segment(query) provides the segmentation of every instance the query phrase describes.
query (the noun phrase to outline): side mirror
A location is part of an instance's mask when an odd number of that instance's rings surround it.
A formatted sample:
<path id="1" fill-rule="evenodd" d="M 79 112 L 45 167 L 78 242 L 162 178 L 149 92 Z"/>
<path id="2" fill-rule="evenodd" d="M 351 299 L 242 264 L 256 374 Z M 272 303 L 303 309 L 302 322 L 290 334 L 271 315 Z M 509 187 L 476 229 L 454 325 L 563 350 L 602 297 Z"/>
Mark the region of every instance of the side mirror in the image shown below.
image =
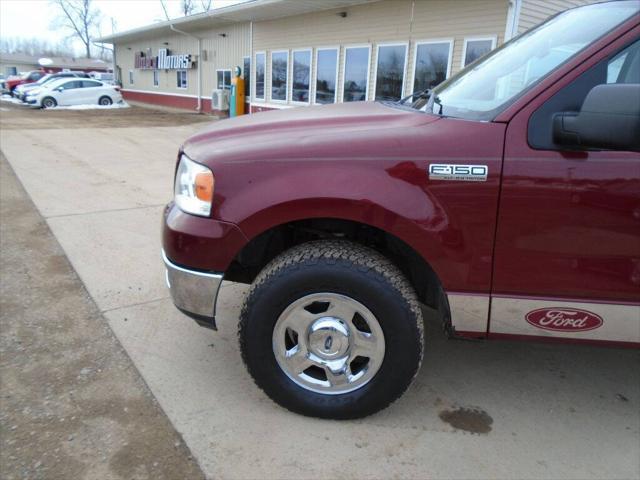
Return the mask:
<path id="1" fill-rule="evenodd" d="M 58 92 L 62 92 L 64 90 L 63 87 L 57 87 L 55 90 Z"/>
<path id="2" fill-rule="evenodd" d="M 579 150 L 597 149 L 608 150 L 640 151 L 640 84 L 603 84 L 595 87 L 588 93 L 582 105 L 580 112 L 565 112 L 556 114 L 553 119 L 553 139 L 556 144 Z"/>

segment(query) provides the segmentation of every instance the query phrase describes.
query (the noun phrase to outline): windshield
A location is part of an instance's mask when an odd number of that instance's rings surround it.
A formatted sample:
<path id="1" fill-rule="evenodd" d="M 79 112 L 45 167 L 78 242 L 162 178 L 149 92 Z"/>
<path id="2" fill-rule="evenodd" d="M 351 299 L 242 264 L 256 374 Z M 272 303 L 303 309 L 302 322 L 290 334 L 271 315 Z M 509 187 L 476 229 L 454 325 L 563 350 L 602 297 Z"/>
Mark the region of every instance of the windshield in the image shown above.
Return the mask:
<path id="1" fill-rule="evenodd" d="M 40 85 L 49 81 L 53 79 L 52 75 L 50 74 L 44 75 L 41 79 L 36 82 L 35 83 Z"/>
<path id="2" fill-rule="evenodd" d="M 635 0 L 596 4 L 567 11 L 552 18 L 544 24 L 517 38 L 470 66 L 435 89 L 428 103 L 423 108 L 436 114 L 475 120 L 490 120 L 506 106 L 535 84 L 607 32 L 639 12 L 640 4 Z"/>

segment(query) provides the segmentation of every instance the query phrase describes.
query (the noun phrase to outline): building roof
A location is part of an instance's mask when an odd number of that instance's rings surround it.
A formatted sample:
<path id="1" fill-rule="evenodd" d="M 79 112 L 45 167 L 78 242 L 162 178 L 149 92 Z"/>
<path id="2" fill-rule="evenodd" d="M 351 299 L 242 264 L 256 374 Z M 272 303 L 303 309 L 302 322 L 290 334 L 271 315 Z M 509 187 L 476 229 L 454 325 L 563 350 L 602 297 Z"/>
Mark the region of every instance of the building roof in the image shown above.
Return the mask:
<path id="1" fill-rule="evenodd" d="M 96 59 L 80 58 L 62 57 L 36 56 L 19 53 L 0 53 L 0 62 L 8 64 L 12 63 L 17 64 L 38 66 L 53 68 L 84 69 L 82 70 L 95 69 L 102 70 L 111 68 L 111 64 L 102 60 Z M 51 61 L 45 65 L 39 63 L 39 60 L 45 58 Z"/>
<path id="2" fill-rule="evenodd" d="M 218 27 L 234 23 L 268 20 L 338 8 L 342 8 L 367 3 L 371 3 L 380 0 L 249 0 L 242 3 L 220 8 L 216 8 L 204 13 L 173 19 L 102 37 L 95 41 L 105 43 L 112 43 L 137 40 L 172 33 L 171 25 L 181 30 L 191 32 L 207 28 Z"/>

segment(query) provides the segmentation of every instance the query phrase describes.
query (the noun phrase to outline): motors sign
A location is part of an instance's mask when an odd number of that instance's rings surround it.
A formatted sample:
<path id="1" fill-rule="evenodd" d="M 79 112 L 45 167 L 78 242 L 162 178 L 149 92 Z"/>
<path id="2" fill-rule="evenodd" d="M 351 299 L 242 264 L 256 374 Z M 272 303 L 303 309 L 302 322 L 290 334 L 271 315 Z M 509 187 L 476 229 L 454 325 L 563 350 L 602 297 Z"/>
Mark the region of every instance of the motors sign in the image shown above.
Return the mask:
<path id="1" fill-rule="evenodd" d="M 135 68 L 140 69 L 189 69 L 193 68 L 192 54 L 184 54 L 172 55 L 168 49 L 159 49 L 157 57 L 148 56 L 143 52 L 137 52 L 135 56 Z"/>

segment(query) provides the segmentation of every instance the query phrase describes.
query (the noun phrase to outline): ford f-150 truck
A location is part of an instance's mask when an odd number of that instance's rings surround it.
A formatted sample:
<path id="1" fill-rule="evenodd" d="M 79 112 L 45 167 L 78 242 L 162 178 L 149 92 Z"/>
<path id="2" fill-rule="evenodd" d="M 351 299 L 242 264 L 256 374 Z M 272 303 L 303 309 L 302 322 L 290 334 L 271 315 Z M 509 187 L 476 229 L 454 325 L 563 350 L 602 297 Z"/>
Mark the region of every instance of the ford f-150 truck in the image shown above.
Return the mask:
<path id="1" fill-rule="evenodd" d="M 422 363 L 425 341 L 421 303 L 437 312 L 448 335 L 484 338 L 539 338 L 576 342 L 603 342 L 637 347 L 640 340 L 640 12 L 637 0 L 583 6 L 560 14 L 487 55 L 431 91 L 419 92 L 399 102 L 355 102 L 268 112 L 218 122 L 188 139 L 177 154 L 174 201 L 164 209 L 163 252 L 169 286 L 175 305 L 203 325 L 215 328 L 216 301 L 222 280 L 252 283 L 239 320 L 239 342 L 243 358 L 257 385 L 279 404 L 299 414 L 338 419 L 362 417 L 386 407 L 407 389 Z"/>

